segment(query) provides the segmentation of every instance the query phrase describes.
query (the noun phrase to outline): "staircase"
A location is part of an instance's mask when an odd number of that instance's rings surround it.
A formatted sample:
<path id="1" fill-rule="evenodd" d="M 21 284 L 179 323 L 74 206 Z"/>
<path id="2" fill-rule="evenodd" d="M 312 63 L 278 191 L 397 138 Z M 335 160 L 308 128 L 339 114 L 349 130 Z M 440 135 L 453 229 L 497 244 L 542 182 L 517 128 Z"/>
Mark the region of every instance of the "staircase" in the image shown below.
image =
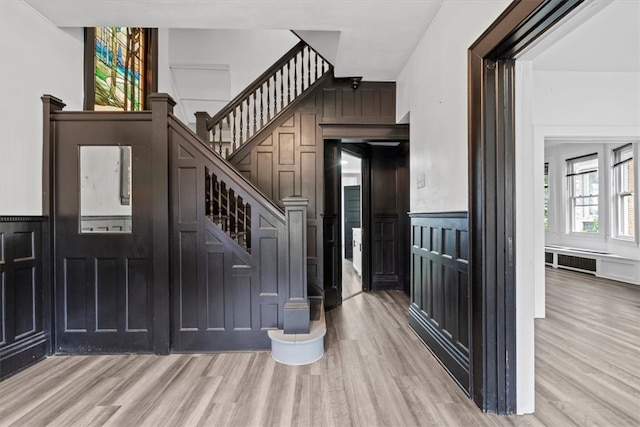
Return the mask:
<path id="1" fill-rule="evenodd" d="M 300 97 L 315 87 L 325 75 L 332 73 L 333 66 L 304 42 L 300 41 L 221 110 L 212 117 L 206 112 L 196 112 L 196 132 L 210 148 L 227 159 L 235 152 L 246 145 L 273 121 L 277 119 Z"/>
<path id="2" fill-rule="evenodd" d="M 132 312 L 144 312 L 155 328 L 128 331 L 132 345 L 141 345 L 134 334 L 146 333 L 145 351 L 172 352 L 232 351 L 272 349 L 272 356 L 282 363 L 307 364 L 323 356 L 326 328 L 323 315 L 325 281 L 322 270 L 332 268 L 330 256 L 322 264 L 322 242 L 336 230 L 332 217 L 321 218 L 324 143 L 320 124 L 357 125 L 394 123 L 394 88 L 386 84 L 371 84 L 356 91 L 345 79 L 334 79 L 331 65 L 305 43 L 299 43 L 217 114 L 197 113 L 196 134 L 173 115 L 174 101 L 166 94 L 150 95 L 151 110 L 133 113 L 97 112 L 62 112 L 63 102 L 44 96 L 44 154 L 47 171 L 54 171 L 57 146 L 72 147 L 88 133 L 102 135 L 106 146 L 135 145 L 140 176 L 132 181 L 137 195 L 138 217 L 148 228 L 137 228 L 154 243 L 145 273 L 133 278 L 149 289 L 150 298 L 137 298 L 145 303 L 124 307 Z M 89 321 L 99 301 L 86 297 L 73 302 L 73 310 L 87 314 Z M 84 289 L 84 275 L 71 276 L 77 289 Z M 136 259 L 127 272 L 114 275 L 135 274 L 142 261 Z M 106 341 L 113 338 L 101 333 L 88 338 Z M 81 337 L 76 340 L 87 347 L 92 343 Z M 95 235 L 95 248 L 103 237 Z M 53 172 L 44 175 L 53 183 Z"/>
<path id="3" fill-rule="evenodd" d="M 323 77 L 332 76 L 332 65 L 301 40 L 221 110 L 212 117 L 206 112 L 196 112 L 196 133 L 203 141 L 205 146 L 224 159 L 228 159 L 241 149 L 249 147 L 252 141 L 290 109 L 301 99 L 323 81 Z M 295 323 L 295 318 L 300 316 L 309 318 L 309 327 L 302 330 L 272 329 L 269 333 L 273 357 L 279 362 L 292 365 L 307 364 L 319 359 L 324 354 L 324 337 L 326 330 L 322 298 L 307 299 L 307 310 L 285 312 L 285 324 L 289 313 L 290 323 Z M 206 217 L 248 254 L 252 253 L 251 203 L 240 195 L 213 171 L 205 166 Z M 306 245 L 306 233 L 302 243 Z M 307 276 L 305 268 L 302 276 Z M 288 304 L 291 309 L 296 304 Z M 306 284 L 306 277 L 301 278 Z"/>

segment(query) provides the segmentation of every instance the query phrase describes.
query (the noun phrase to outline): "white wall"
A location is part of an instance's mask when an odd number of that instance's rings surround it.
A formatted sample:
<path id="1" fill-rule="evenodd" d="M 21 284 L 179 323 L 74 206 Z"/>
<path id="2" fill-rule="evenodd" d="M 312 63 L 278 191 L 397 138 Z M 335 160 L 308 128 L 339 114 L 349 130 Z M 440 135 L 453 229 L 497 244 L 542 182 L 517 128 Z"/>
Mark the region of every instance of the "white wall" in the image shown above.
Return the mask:
<path id="1" fill-rule="evenodd" d="M 83 54 L 83 30 L 78 28 L 68 29 L 58 29 L 22 1 L 12 0 L 1 0 L 0 5 L 0 160 L 0 215 L 38 215 L 42 213 L 41 169 L 42 155 L 42 105 L 40 97 L 44 94 L 51 94 L 63 100 L 67 105 L 66 109 L 77 110 L 82 108 Z"/>
<path id="2" fill-rule="evenodd" d="M 169 29 L 169 65 L 171 69 L 172 86 L 175 90 L 175 96 L 178 103 L 176 113 L 182 121 L 195 123 L 193 115 L 196 111 L 206 111 L 212 116 L 223 107 L 300 40 L 288 30 L 235 30 L 213 29 Z"/>
<path id="3" fill-rule="evenodd" d="M 467 123 L 467 52 L 472 43 L 479 37 L 507 6 L 510 1 L 496 1 L 445 1 L 440 10 L 397 79 L 397 101 L 396 116 L 399 121 L 410 112 L 410 138 L 411 142 L 410 165 L 410 210 L 430 212 L 468 210 Z M 425 187 L 417 189 L 417 176 L 425 174 Z"/>
<path id="4" fill-rule="evenodd" d="M 536 126 L 562 125 L 567 126 L 640 126 L 640 73 L 630 72 L 602 72 L 536 71 L 534 62 L 533 83 L 534 105 L 532 122 Z"/>
<path id="5" fill-rule="evenodd" d="M 0 59 L 1 63 L 0 84 L 0 194 L 0 215 L 41 215 L 42 107 L 40 97 L 44 94 L 52 94 L 67 103 L 65 110 L 81 110 L 83 102 L 83 70 L 84 40 L 82 28 L 58 28 L 20 0 L 1 0 L 0 5 Z M 158 90 L 168 93 L 179 101 L 179 88 L 171 72 L 171 66 L 177 64 L 226 64 L 231 72 L 227 100 L 236 95 L 299 40 L 292 33 L 284 30 L 264 31 L 194 30 L 159 29 L 159 53 Z M 178 104 L 176 114 L 185 122 L 191 119 Z"/>

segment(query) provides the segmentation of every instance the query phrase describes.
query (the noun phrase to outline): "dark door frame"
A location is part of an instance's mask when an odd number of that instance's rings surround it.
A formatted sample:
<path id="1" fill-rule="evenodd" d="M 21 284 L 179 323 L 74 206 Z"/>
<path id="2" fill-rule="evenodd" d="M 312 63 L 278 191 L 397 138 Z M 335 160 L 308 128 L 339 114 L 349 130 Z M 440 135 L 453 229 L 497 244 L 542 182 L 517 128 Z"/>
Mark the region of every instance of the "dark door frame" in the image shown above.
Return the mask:
<path id="1" fill-rule="evenodd" d="M 472 288 L 472 327 L 471 360 L 472 398 L 484 411 L 507 414 L 516 412 L 516 356 L 515 257 L 515 158 L 514 153 L 515 137 L 514 104 L 515 84 L 514 80 L 515 60 L 519 54 L 585 0 L 514 0 L 509 6 L 468 50 L 469 133 L 468 137 L 470 268 Z"/>
<path id="2" fill-rule="evenodd" d="M 371 205 L 363 201 L 371 199 L 371 174 L 367 142 L 386 142 L 390 141 L 409 142 L 409 126 L 405 124 L 321 124 L 324 144 L 324 171 L 325 211 L 323 215 L 324 269 L 325 284 L 329 284 L 324 289 L 325 309 L 331 309 L 341 305 L 342 279 L 342 272 L 337 263 L 340 248 L 335 246 L 341 244 L 341 228 L 337 224 L 341 223 L 340 214 L 336 217 L 335 213 L 340 212 L 341 199 L 340 201 L 341 169 L 340 162 L 336 160 L 343 149 L 357 156 L 362 158 L 362 227 L 367 230 L 371 230 Z M 363 237 L 362 282 L 364 290 L 371 290 L 370 245 L 370 233 L 364 232 Z"/>
<path id="3" fill-rule="evenodd" d="M 342 239 L 342 202 L 341 191 L 342 181 L 341 176 L 342 169 L 340 161 L 341 152 L 345 151 L 361 159 L 361 205 L 361 225 L 363 229 L 370 230 L 371 218 L 370 195 L 370 167 L 368 146 L 364 144 L 343 144 L 340 139 L 324 139 L 324 177 L 325 211 L 323 215 L 324 243 L 325 252 L 324 256 L 325 282 L 324 293 L 325 309 L 332 309 L 342 304 L 342 253 L 341 249 Z M 362 290 L 370 290 L 370 266 L 369 233 L 363 233 L 362 242 L 363 251 L 362 256 Z"/>

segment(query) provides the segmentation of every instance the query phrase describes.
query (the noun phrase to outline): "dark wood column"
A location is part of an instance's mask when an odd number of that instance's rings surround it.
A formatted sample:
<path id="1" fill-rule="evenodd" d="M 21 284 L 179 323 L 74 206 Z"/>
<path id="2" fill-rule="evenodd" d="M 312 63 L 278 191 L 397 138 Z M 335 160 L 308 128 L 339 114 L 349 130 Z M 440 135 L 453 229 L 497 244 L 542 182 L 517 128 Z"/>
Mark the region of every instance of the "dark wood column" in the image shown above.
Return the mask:
<path id="1" fill-rule="evenodd" d="M 284 334 L 305 334 L 310 332 L 310 311 L 308 298 L 307 281 L 307 208 L 309 200 L 301 197 L 291 197 L 283 199 L 287 226 L 287 240 L 289 279 L 289 297 L 284 306 Z"/>
<path id="2" fill-rule="evenodd" d="M 168 116 L 173 113 L 175 102 L 168 94 L 153 94 L 149 97 L 152 113 L 152 144 L 153 196 L 153 276 L 154 338 L 154 352 L 158 354 L 168 354 L 170 349 L 170 316 L 169 291 L 170 283 L 169 212 L 169 157 L 170 145 L 168 121 Z"/>

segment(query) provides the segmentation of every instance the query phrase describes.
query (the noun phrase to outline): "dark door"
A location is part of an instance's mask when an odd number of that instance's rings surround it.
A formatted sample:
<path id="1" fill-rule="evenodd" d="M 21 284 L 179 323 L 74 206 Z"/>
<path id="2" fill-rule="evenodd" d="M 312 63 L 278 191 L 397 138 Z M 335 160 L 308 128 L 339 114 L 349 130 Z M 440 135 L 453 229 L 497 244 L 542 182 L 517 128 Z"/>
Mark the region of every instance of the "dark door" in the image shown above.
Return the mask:
<path id="1" fill-rule="evenodd" d="M 370 155 L 371 169 L 371 191 L 370 195 L 371 213 L 371 289 L 375 290 L 388 289 L 408 289 L 404 273 L 408 268 L 406 261 L 410 244 L 408 238 L 409 231 L 408 212 L 408 172 L 407 161 L 408 155 L 407 144 L 401 144 L 397 147 L 371 147 Z"/>
<path id="2" fill-rule="evenodd" d="M 360 203 L 360 185 L 354 186 L 344 186 L 344 237 L 345 259 L 353 259 L 353 228 L 360 228 L 360 218 L 361 214 Z"/>
<path id="3" fill-rule="evenodd" d="M 57 123 L 54 181 L 55 280 L 56 312 L 56 351 L 74 353 L 143 352 L 153 350 L 152 259 L 151 163 L 150 122 L 122 121 L 117 123 L 104 120 L 100 123 L 63 121 Z"/>

